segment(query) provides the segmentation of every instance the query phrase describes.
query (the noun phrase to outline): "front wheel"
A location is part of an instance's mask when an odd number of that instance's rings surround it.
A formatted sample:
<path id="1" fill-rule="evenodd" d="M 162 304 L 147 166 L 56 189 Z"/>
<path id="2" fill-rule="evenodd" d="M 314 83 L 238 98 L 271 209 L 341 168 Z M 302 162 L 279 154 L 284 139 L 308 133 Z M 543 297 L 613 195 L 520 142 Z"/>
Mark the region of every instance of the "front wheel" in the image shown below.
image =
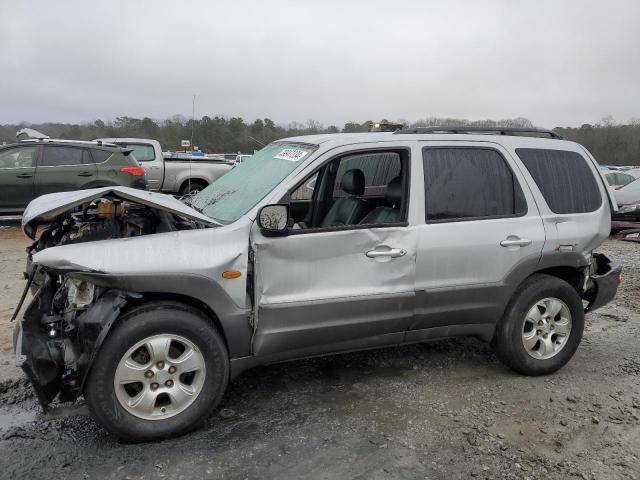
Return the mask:
<path id="1" fill-rule="evenodd" d="M 524 282 L 515 293 L 505 312 L 503 318 L 497 327 L 494 342 L 495 349 L 500 359 L 514 371 L 527 375 L 543 375 L 555 372 L 566 364 L 572 357 L 580 344 L 584 327 L 584 314 L 581 298 L 573 287 L 559 278 L 543 274 L 536 274 Z"/>
<path id="2" fill-rule="evenodd" d="M 85 397 L 91 413 L 106 430 L 125 441 L 147 441 L 177 436 L 196 428 L 220 402 L 229 379 L 229 362 L 225 344 L 211 323 L 197 311 L 179 303 L 162 302 L 137 307 L 126 313 L 104 342 L 94 363 L 85 390 Z"/>

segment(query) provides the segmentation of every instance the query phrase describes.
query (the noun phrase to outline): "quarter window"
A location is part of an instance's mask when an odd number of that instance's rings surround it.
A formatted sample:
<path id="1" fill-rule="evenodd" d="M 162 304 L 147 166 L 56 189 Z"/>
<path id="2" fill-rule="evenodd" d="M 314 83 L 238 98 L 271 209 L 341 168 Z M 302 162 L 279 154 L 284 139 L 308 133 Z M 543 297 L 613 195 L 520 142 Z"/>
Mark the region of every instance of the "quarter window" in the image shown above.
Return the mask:
<path id="1" fill-rule="evenodd" d="M 576 152 L 545 149 L 516 149 L 517 154 L 524 164 L 538 186 L 544 198 L 552 212 L 559 214 L 592 212 L 598 209 L 602 202 L 599 189 L 592 173 L 583 157 Z"/>
<path id="2" fill-rule="evenodd" d="M 83 149 L 79 148 L 68 147 L 46 146 L 43 150 L 42 166 L 68 166 L 79 165 L 83 163 Z"/>
<path id="3" fill-rule="evenodd" d="M 500 217 L 519 216 L 526 214 L 526 202 L 521 188 L 503 157 L 496 150 L 477 148 L 459 148 L 423 148 L 423 155 L 425 182 L 425 204 L 426 220 L 431 222 L 465 220 Z"/>
<path id="4" fill-rule="evenodd" d="M 97 149 L 92 149 L 92 151 L 93 163 L 97 163 L 96 164 L 105 162 L 113 153 L 114 152 Z"/>
<path id="5" fill-rule="evenodd" d="M 309 179 L 308 179 L 293 192 L 291 194 L 291 201 L 307 201 L 312 199 L 318 177 L 319 173 L 317 172 Z"/>

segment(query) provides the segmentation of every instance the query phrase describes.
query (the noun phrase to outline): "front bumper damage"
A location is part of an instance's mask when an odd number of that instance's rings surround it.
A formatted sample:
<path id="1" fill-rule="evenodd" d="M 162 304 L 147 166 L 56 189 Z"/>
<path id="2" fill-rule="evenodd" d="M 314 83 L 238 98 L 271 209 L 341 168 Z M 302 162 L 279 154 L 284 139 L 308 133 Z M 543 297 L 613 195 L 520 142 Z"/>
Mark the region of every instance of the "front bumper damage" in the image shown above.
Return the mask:
<path id="1" fill-rule="evenodd" d="M 32 384 L 39 400 L 44 409 L 58 396 L 61 401 L 74 401 L 81 392 L 94 359 L 104 339 L 125 306 L 138 295 L 124 291 L 99 287 L 82 280 L 76 280 L 70 275 L 57 275 L 51 272 L 44 272 L 43 283 L 28 306 L 21 321 L 15 327 L 14 337 L 17 366 L 21 367 Z"/>
<path id="2" fill-rule="evenodd" d="M 593 311 L 607 304 L 615 297 L 619 285 L 621 281 L 621 275 L 622 267 L 614 265 L 610 259 L 603 254 L 595 253 L 593 257 L 590 274 L 587 280 L 587 285 L 583 297 L 588 303 L 585 309 L 585 313 Z"/>

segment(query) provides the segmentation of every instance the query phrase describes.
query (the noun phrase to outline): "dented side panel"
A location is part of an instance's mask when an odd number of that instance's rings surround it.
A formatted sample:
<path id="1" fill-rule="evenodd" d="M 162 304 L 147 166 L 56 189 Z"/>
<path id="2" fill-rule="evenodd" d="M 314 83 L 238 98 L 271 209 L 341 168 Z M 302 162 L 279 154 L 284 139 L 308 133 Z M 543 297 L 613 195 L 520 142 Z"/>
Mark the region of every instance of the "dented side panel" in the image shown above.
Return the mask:
<path id="1" fill-rule="evenodd" d="M 415 227 L 386 227 L 298 234 L 277 238 L 265 237 L 255 228 L 253 245 L 256 261 L 257 319 L 252 351 L 257 356 L 289 351 L 299 357 L 302 349 L 324 345 L 326 352 L 350 340 L 371 338 L 397 332 L 404 332 L 413 313 L 416 246 Z M 394 258 L 387 257 L 368 258 L 366 252 L 381 248 L 403 249 L 406 253 L 402 256 Z"/>

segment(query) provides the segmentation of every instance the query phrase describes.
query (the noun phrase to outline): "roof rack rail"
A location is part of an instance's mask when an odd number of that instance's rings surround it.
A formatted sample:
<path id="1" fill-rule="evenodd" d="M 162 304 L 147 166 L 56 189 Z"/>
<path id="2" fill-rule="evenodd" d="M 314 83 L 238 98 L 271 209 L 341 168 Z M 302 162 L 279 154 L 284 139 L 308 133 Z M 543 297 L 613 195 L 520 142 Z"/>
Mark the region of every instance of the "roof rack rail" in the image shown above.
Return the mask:
<path id="1" fill-rule="evenodd" d="M 444 126 L 442 127 L 414 127 L 397 130 L 393 134 L 412 134 L 435 133 L 444 133 L 457 134 L 476 133 L 508 135 L 512 135 L 517 136 L 521 134 L 527 134 L 547 135 L 551 138 L 556 139 L 563 139 L 560 135 L 551 130 L 531 128 L 492 127 L 454 126 Z"/>
<path id="2" fill-rule="evenodd" d="M 100 140 L 96 141 L 89 141 L 75 140 L 63 139 L 41 138 L 28 138 L 26 139 L 19 140 L 20 143 L 67 143 L 74 144 L 89 145 L 111 147 L 118 147 L 119 145 L 109 142 L 104 142 Z"/>

